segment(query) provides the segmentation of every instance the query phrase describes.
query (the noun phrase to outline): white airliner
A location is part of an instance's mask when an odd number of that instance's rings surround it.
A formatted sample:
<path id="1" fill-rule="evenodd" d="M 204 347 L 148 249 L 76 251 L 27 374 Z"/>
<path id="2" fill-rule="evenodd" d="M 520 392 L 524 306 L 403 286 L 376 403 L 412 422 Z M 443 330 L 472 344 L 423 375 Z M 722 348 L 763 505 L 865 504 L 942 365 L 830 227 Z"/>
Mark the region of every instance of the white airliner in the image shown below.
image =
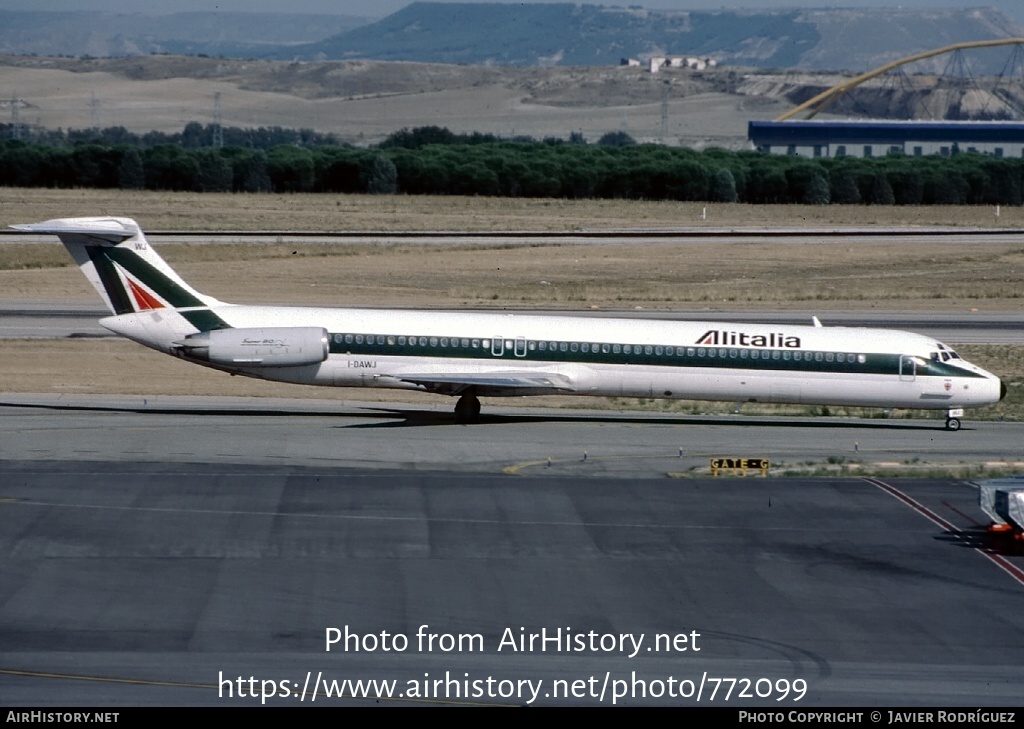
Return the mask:
<path id="1" fill-rule="evenodd" d="M 996 376 L 960 358 L 954 350 L 931 338 L 903 331 L 814 326 L 736 324 L 491 313 L 230 305 L 193 289 L 151 248 L 136 221 L 125 218 L 94 217 L 61 219 L 12 227 L 26 232 L 57 234 L 113 313 L 99 322 L 111 331 L 159 351 L 226 372 L 270 380 L 317 385 L 406 389 L 460 396 L 454 410 L 458 423 L 477 422 L 480 410 L 479 397 L 554 394 L 861 406 L 946 410 L 946 429 L 958 430 L 963 408 L 995 403 L 1005 395 L 1005 386 Z"/>

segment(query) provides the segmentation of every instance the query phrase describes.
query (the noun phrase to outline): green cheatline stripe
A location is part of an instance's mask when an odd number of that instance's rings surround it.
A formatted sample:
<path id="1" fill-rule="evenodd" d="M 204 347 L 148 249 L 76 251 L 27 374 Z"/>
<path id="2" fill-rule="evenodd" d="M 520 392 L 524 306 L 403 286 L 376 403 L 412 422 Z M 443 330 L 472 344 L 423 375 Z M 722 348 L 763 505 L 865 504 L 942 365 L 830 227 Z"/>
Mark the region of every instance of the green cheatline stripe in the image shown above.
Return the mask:
<path id="1" fill-rule="evenodd" d="M 634 352 L 630 354 L 598 351 L 585 352 L 528 350 L 525 357 L 514 356 L 513 350 L 505 350 L 504 356 L 492 356 L 490 348 L 430 345 L 360 343 L 344 341 L 345 334 L 330 334 L 330 353 L 373 356 L 400 356 L 457 359 L 483 359 L 491 361 L 512 363 L 517 361 L 685 367 L 715 369 L 741 369 L 754 371 L 899 375 L 901 355 L 889 354 L 867 354 L 865 362 L 842 362 L 807 359 L 808 354 L 813 357 L 817 352 L 801 351 L 802 360 L 784 359 L 784 354 L 794 355 L 792 350 L 757 350 L 759 359 L 751 359 L 752 349 L 745 349 L 747 357 L 742 357 L 743 348 L 705 347 L 705 351 L 716 351 L 715 357 L 644 354 Z M 984 378 L 979 374 L 953 367 L 945 363 L 928 360 L 923 364 L 917 364 L 915 375 L 919 377 L 959 377 Z M 766 354 L 770 355 L 779 351 L 779 358 L 761 358 Z M 376 340 L 377 335 L 363 335 Z M 726 357 L 718 356 L 724 350 Z"/>

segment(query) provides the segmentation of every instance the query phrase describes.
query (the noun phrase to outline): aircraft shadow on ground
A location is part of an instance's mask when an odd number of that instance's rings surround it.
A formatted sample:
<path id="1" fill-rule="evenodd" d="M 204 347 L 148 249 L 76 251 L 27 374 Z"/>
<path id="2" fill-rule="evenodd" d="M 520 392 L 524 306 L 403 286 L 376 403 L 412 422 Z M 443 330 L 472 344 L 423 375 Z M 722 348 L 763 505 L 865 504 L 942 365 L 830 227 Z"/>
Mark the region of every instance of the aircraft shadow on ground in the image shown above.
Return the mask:
<path id="1" fill-rule="evenodd" d="M 936 421 L 888 421 L 854 420 L 847 422 L 832 420 L 826 422 L 802 418 L 789 420 L 746 419 L 742 416 L 731 418 L 718 418 L 703 416 L 689 416 L 667 417 L 656 415 L 617 414 L 609 411 L 596 411 L 584 414 L 559 414 L 556 410 L 545 413 L 513 414 L 481 413 L 478 423 L 465 426 L 472 427 L 528 423 L 589 423 L 694 426 L 768 427 L 795 428 L 822 427 L 862 430 L 866 429 L 885 430 L 943 430 L 941 424 Z M 446 412 L 415 410 L 396 408 L 365 408 L 376 413 L 389 421 L 377 423 L 364 423 L 335 426 L 341 428 L 376 428 L 446 426 L 455 425 L 454 414 Z"/>
<path id="2" fill-rule="evenodd" d="M 910 420 L 827 419 L 750 417 L 746 416 L 687 416 L 667 417 L 657 414 L 645 415 L 621 414 L 610 411 L 564 414 L 553 410 L 543 413 L 534 412 L 521 414 L 481 413 L 479 422 L 465 427 L 530 423 L 588 423 L 659 425 L 794 428 L 822 427 L 850 430 L 944 430 L 940 421 Z M 382 422 L 339 424 L 333 427 L 353 429 L 444 426 L 456 425 L 453 413 L 445 411 L 380 407 L 362 407 L 345 412 L 325 410 L 296 410 L 265 408 L 222 408 L 110 405 L 59 403 L 7 403 L 0 401 L 1 407 L 71 412 L 124 413 L 202 417 L 256 417 L 299 418 L 318 417 L 344 419 L 378 418 Z"/>

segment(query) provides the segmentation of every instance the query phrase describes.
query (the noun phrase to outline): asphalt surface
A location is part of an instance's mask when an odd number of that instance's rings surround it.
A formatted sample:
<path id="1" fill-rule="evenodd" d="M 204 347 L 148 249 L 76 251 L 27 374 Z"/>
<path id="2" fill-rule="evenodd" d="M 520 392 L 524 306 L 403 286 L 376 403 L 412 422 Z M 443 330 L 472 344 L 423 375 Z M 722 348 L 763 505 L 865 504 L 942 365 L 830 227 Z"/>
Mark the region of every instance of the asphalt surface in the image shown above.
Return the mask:
<path id="1" fill-rule="evenodd" d="M 775 461 L 851 455 L 854 441 L 878 457 L 912 461 L 919 452 L 978 462 L 1018 454 L 1022 425 L 973 422 L 956 434 L 938 430 L 939 421 L 777 421 L 734 418 L 665 418 L 642 414 L 490 410 L 479 426 L 455 426 L 448 411 L 403 407 L 219 399 L 49 398 L 4 396 L 0 411 L 0 697 L 10 706 L 254 705 L 273 704 L 755 705 L 787 710 L 831 706 L 1020 706 L 1024 671 L 1024 559 L 989 541 L 974 486 L 961 481 L 927 479 L 667 477 L 706 465 L 710 455 L 768 455 Z"/>

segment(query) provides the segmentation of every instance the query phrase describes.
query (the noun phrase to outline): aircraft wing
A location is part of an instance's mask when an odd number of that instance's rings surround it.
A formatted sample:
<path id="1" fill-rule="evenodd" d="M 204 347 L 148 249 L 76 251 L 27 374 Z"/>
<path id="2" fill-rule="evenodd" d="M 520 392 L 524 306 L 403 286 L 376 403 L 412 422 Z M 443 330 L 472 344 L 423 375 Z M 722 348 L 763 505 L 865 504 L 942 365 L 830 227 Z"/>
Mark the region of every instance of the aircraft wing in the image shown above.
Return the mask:
<path id="1" fill-rule="evenodd" d="M 572 392 L 576 389 L 570 378 L 560 373 L 531 370 L 526 371 L 503 371 L 463 373 L 424 372 L 418 373 L 408 372 L 392 374 L 396 379 L 423 386 L 429 390 L 457 394 L 473 387 L 484 393 L 515 395 L 519 394 Z"/>

